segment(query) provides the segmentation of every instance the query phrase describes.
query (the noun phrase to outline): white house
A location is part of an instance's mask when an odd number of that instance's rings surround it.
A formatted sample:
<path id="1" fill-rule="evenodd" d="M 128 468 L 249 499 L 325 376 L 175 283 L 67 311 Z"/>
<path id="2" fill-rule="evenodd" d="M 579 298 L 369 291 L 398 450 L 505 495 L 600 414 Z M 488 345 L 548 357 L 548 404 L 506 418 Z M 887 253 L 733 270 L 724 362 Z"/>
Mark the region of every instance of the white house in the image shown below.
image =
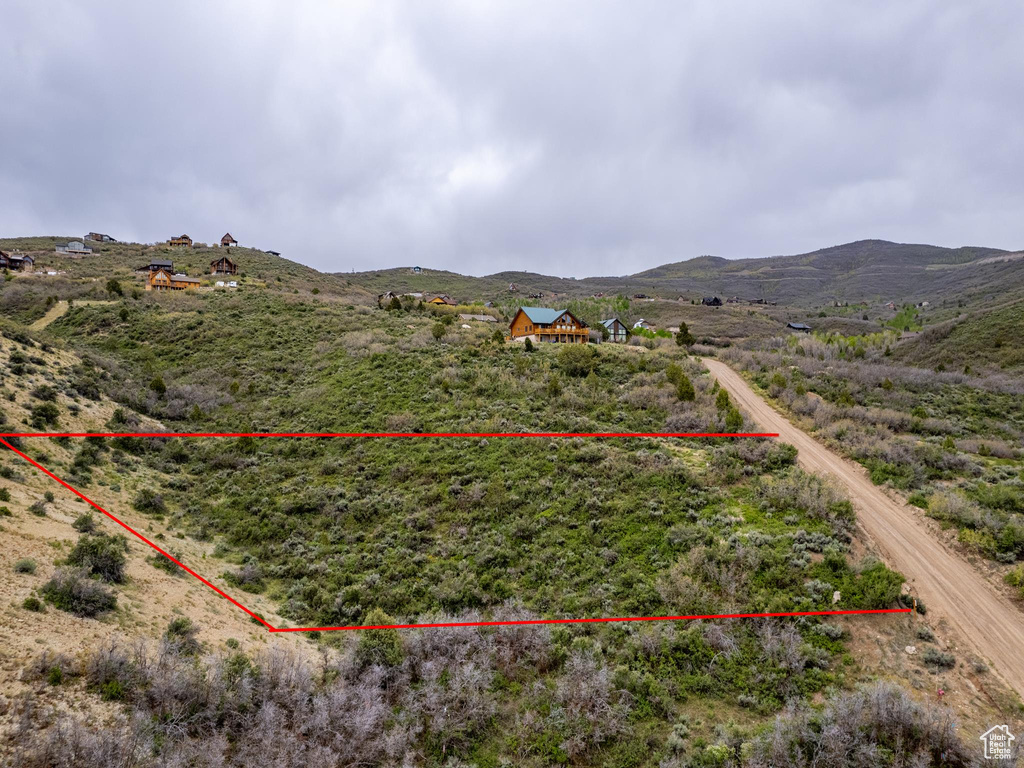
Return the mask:
<path id="1" fill-rule="evenodd" d="M 642 318 L 634 323 L 633 329 L 640 329 L 651 330 L 651 325 L 644 319 Z"/>

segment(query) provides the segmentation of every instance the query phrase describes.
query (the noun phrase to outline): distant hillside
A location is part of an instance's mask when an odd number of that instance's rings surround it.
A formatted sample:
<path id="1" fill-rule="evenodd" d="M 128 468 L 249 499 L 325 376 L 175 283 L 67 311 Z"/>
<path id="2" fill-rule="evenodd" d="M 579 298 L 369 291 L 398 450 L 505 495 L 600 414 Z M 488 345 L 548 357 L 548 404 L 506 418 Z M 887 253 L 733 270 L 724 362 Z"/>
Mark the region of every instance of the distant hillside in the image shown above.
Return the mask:
<path id="1" fill-rule="evenodd" d="M 729 260 L 708 255 L 664 265 L 632 275 L 617 277 L 593 277 L 576 280 L 524 272 L 507 271 L 479 278 L 426 269 L 419 275 L 406 268 L 347 274 L 352 281 L 378 293 L 386 290 L 444 292 L 463 300 L 495 298 L 508 293 L 509 283 L 515 283 L 521 296 L 541 292 L 547 295 L 574 297 L 596 294 L 645 294 L 668 299 L 696 299 L 703 295 L 736 296 L 802 306 L 818 306 L 836 301 L 857 302 L 942 302 L 991 300 L 1008 292 L 1024 297 L 1024 254 L 982 247 L 943 248 L 938 246 L 893 243 L 879 240 L 865 240 L 798 255 Z"/>
<path id="2" fill-rule="evenodd" d="M 915 338 L 899 345 L 894 352 L 896 358 L 911 364 L 932 367 L 942 365 L 951 370 L 958 370 L 969 364 L 975 368 L 987 364 L 1010 370 L 1024 369 L 1024 339 L 1020 330 L 1024 327 L 1024 300 L 987 310 L 977 311 L 963 317 L 929 328 Z"/>
<path id="3" fill-rule="evenodd" d="M 261 288 L 293 294 L 316 294 L 323 300 L 333 300 L 356 304 L 369 304 L 376 299 L 365 288 L 354 285 L 344 276 L 323 273 L 299 263 L 256 249 L 237 247 L 225 248 L 202 246 L 192 248 L 170 247 L 165 244 L 111 243 L 85 243 L 94 252 L 79 259 L 55 252 L 55 246 L 79 238 L 57 237 L 32 237 L 28 238 L 0 238 L 0 251 L 21 251 L 35 258 L 35 272 L 31 274 L 15 272 L 0 281 L 0 312 L 27 324 L 37 319 L 46 308 L 38 299 L 86 299 L 109 298 L 106 290 L 107 280 L 116 279 L 126 292 L 145 289 L 145 277 L 135 271 L 155 259 L 173 260 L 175 270 L 201 278 L 203 287 L 212 287 L 217 280 L 235 279 L 243 291 L 249 288 Z M 210 275 L 210 262 L 226 255 L 238 265 L 238 275 L 231 278 Z"/>

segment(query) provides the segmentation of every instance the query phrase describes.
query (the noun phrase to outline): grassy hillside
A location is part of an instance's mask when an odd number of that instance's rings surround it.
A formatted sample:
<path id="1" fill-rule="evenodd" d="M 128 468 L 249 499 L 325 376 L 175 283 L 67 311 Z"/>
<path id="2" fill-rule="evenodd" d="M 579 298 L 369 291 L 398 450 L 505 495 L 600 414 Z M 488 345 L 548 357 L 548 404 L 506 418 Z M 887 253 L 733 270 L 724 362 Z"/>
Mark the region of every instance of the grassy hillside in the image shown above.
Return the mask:
<path id="1" fill-rule="evenodd" d="M 986 311 L 975 311 L 956 319 L 931 327 L 917 337 L 897 347 L 894 357 L 912 364 L 934 366 L 941 365 L 950 370 L 959 370 L 989 366 L 1007 370 L 1020 370 L 1024 365 L 1024 301 L 1017 301 Z"/>
<path id="2" fill-rule="evenodd" d="M 850 506 L 835 490 L 793 468 L 793 451 L 769 442 L 610 440 L 244 440 L 118 441 L 117 449 L 167 478 L 129 500 L 139 511 L 208 547 L 225 566 L 215 575 L 245 599 L 270 601 L 285 622 L 334 625 L 437 617 L 646 615 L 825 608 L 839 589 L 842 608 L 896 605 L 902 579 L 877 563 L 848 558 L 853 522 Z M 383 312 L 289 293 L 254 292 L 125 296 L 113 304 L 74 307 L 44 333 L 94 362 L 97 386 L 132 412 L 159 419 L 173 430 L 680 431 L 737 428 L 743 417 L 723 405 L 706 376 L 671 341 L 652 350 L 618 347 L 525 349 L 491 340 L 490 330 L 446 325 L 439 341 L 432 332 L 439 317 L 430 311 Z M 421 664 L 438 663 L 455 678 L 429 678 L 418 684 L 459 711 L 470 691 L 484 711 L 503 715 L 432 724 L 422 737 L 404 736 L 429 765 L 442 765 L 446 748 L 479 765 L 497 765 L 514 754 L 516 764 L 654 765 L 680 750 L 705 751 L 719 718 L 692 718 L 691 700 L 715 702 L 735 725 L 734 749 L 787 700 L 858 680 L 843 629 L 812 620 L 785 624 L 738 623 L 635 631 L 627 626 L 568 627 L 539 634 L 530 665 L 505 664 L 489 651 L 471 656 L 481 682 L 463 687 L 467 666 L 433 652 L 424 657 L 414 636 L 397 638 L 382 663 L 397 682 L 389 707 L 425 728 L 431 710 L 413 693 Z M 588 706 L 567 691 L 597 685 L 593 713 L 533 720 L 533 713 Z M 126 700 L 145 702 L 138 677 L 124 681 Z M 680 400 L 677 385 L 684 375 L 695 385 L 695 400 Z M 351 649 L 349 637 L 327 632 L 317 642 Z M 353 684 L 371 672 L 358 664 L 344 673 Z M 77 478 L 88 492 L 97 480 L 85 474 Z M 174 749 L 185 748 L 180 735 L 166 735 Z M 685 737 L 676 725 L 688 717 Z"/>
<path id="3" fill-rule="evenodd" d="M 23 443 L 32 456 L 54 462 L 62 474 L 184 550 L 202 573 L 282 626 L 355 625 L 444 619 L 557 618 L 889 607 L 899 605 L 902 577 L 867 555 L 843 493 L 794 467 L 794 450 L 767 440 L 436 439 L 125 439 Z M 758 766 L 799 741 L 784 724 L 764 733 L 789 702 L 830 702 L 834 708 L 889 701 L 900 705 L 900 725 L 868 705 L 858 726 L 842 721 L 860 750 L 882 744 L 901 760 L 928 754 L 938 740 L 959 755 L 955 734 L 929 730 L 930 715 L 890 688 L 855 691 L 883 668 L 896 679 L 925 674 L 952 690 L 972 674 L 936 637 L 918 641 L 906 616 L 871 624 L 819 620 L 570 625 L 540 629 L 334 633 L 299 636 L 295 658 L 230 647 L 223 638 L 175 630 L 158 658 L 128 649 L 139 618 L 128 598 L 143 587 L 138 565 L 115 590 L 118 605 L 82 623 L 116 622 L 126 638 L 61 661 L 42 656 L 24 668 L 26 682 L 71 687 L 88 702 L 113 701 L 133 720 L 100 728 L 31 707 L 12 708 L 4 743 L 20 765 L 44 765 L 140 743 L 154 762 L 240 765 L 284 755 L 310 762 L 317 754 L 360 755 L 370 764 L 459 765 Z M 124 244 L 67 265 L 63 295 L 76 300 L 41 331 L 26 328 L 54 305 L 40 278 L 17 275 L 0 290 L 5 366 L 0 394 L 18 405 L 8 423 L 50 429 L 78 424 L 83 400 L 107 402 L 100 419 L 114 431 L 151 419 L 174 431 L 455 431 L 462 432 L 739 431 L 747 422 L 693 360 L 670 339 L 648 339 L 643 346 L 540 347 L 533 352 L 495 337 L 493 324 L 463 328 L 451 311 L 411 305 L 390 312 L 376 308 L 373 288 L 350 276 L 330 276 L 257 252 L 239 251 L 242 287 L 236 291 L 144 293 L 130 269 L 146 249 Z M 743 346 L 811 313 L 785 307 L 699 307 L 686 302 L 597 300 L 567 294 L 564 301 L 588 318 L 610 312 L 688 322 L 694 335 Z M 31 479 L 5 460 L 2 472 L 19 523 L 33 521 Z M 218 250 L 179 253 L 189 271 L 198 271 Z M 916 641 L 933 644 L 935 653 L 906 657 L 897 651 Z M 861 308 L 843 307 L 828 322 L 860 323 Z M 175 606 L 203 627 L 215 619 L 187 604 Z M 47 568 L 78 562 L 70 541 Z M 51 373 L 44 352 L 75 362 Z M 73 574 L 86 593 L 102 574 Z M 12 602 L 16 619 L 33 622 L 33 612 Z M 873 662 L 872 644 L 897 650 Z M 109 273 L 124 284 L 107 291 Z M 899 740 L 904 725 L 918 736 Z"/>

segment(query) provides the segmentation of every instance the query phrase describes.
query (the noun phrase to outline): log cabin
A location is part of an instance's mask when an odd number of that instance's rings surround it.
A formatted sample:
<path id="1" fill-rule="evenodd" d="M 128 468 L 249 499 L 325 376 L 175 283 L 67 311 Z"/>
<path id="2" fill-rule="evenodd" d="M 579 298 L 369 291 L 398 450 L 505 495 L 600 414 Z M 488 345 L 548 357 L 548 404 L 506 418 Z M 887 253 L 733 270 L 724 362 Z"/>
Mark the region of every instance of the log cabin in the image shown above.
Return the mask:
<path id="1" fill-rule="evenodd" d="M 237 246 L 239 242 L 233 238 L 230 233 L 226 233 L 221 239 L 220 243 L 222 247 Z"/>
<path id="2" fill-rule="evenodd" d="M 440 294 L 429 300 L 427 303 L 437 305 L 445 305 L 454 306 L 458 303 L 453 300 L 446 294 Z"/>
<path id="3" fill-rule="evenodd" d="M 567 310 L 536 307 L 520 307 L 510 325 L 510 340 L 529 340 L 538 343 L 545 342 L 552 343 L 572 343 L 587 344 L 589 335 L 588 326 Z"/>
<path id="4" fill-rule="evenodd" d="M 160 269 L 149 274 L 146 286 L 147 291 L 154 290 L 158 291 L 165 290 L 190 290 L 198 288 L 200 283 L 200 278 L 190 277 L 183 274 L 177 274 L 165 269 Z"/>
<path id="5" fill-rule="evenodd" d="M 86 240 L 97 242 L 117 243 L 116 239 L 109 235 L 102 233 L 90 232 L 85 237 Z"/>
<path id="6" fill-rule="evenodd" d="M 168 240 L 168 245 L 173 246 L 192 247 L 193 243 L 192 239 L 186 234 L 184 234 L 178 237 L 173 237 Z"/>
<path id="7" fill-rule="evenodd" d="M 237 265 L 230 259 L 225 256 L 218 259 L 211 261 L 210 266 L 211 270 L 210 274 L 217 275 L 237 275 Z"/>

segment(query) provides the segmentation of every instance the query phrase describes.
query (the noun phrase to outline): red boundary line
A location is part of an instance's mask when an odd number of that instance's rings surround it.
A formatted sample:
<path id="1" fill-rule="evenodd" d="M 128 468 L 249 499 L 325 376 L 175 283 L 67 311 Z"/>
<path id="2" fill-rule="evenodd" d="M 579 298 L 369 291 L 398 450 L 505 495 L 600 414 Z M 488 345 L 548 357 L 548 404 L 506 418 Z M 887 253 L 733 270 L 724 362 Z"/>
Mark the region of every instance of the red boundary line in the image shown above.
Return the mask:
<path id="1" fill-rule="evenodd" d="M 264 619 L 177 559 L 27 455 L 10 444 L 4 437 L 53 436 L 91 436 L 87 434 L 54 434 L 0 433 L 0 443 L 165 557 L 267 628 L 270 633 L 282 632 L 345 631 L 373 629 L 412 629 L 555 624 L 669 621 L 786 617 L 854 615 L 903 613 L 912 612 L 911 608 L 724 614 L 675 616 L 578 618 L 436 623 L 318 627 L 275 628 Z M 147 435 L 140 433 L 113 434 L 109 433 L 91 433 L 97 436 L 149 436 L 160 437 L 193 435 L 158 433 Z M 235 433 L 221 436 L 302 436 L 297 434 L 273 433 Z M 566 433 L 548 433 L 541 435 L 504 434 L 491 436 L 608 436 L 604 435 L 573 435 Z M 391 433 L 373 436 L 443 436 L 423 433 Z M 620 435 L 625 436 L 679 436 L 659 433 L 651 435 Z M 480 436 L 462 433 L 456 436 Z M 344 436 L 372 436 L 365 434 Z"/>
<path id="2" fill-rule="evenodd" d="M 779 433 L 685 433 L 673 432 L 643 433 L 637 432 L 607 433 L 539 432 L 513 433 L 503 432 L 354 432 L 350 433 L 304 432 L 282 433 L 259 432 L 214 433 L 130 432 L 119 433 L 109 432 L 75 433 L 41 432 L 32 433 L 0 432 L 0 438 L 17 437 L 81 438 L 90 437 L 116 438 L 121 437 L 169 438 L 180 437 L 262 437 L 315 438 L 510 438 L 535 437 L 561 438 L 565 437 L 598 438 L 731 438 L 778 437 Z"/>

